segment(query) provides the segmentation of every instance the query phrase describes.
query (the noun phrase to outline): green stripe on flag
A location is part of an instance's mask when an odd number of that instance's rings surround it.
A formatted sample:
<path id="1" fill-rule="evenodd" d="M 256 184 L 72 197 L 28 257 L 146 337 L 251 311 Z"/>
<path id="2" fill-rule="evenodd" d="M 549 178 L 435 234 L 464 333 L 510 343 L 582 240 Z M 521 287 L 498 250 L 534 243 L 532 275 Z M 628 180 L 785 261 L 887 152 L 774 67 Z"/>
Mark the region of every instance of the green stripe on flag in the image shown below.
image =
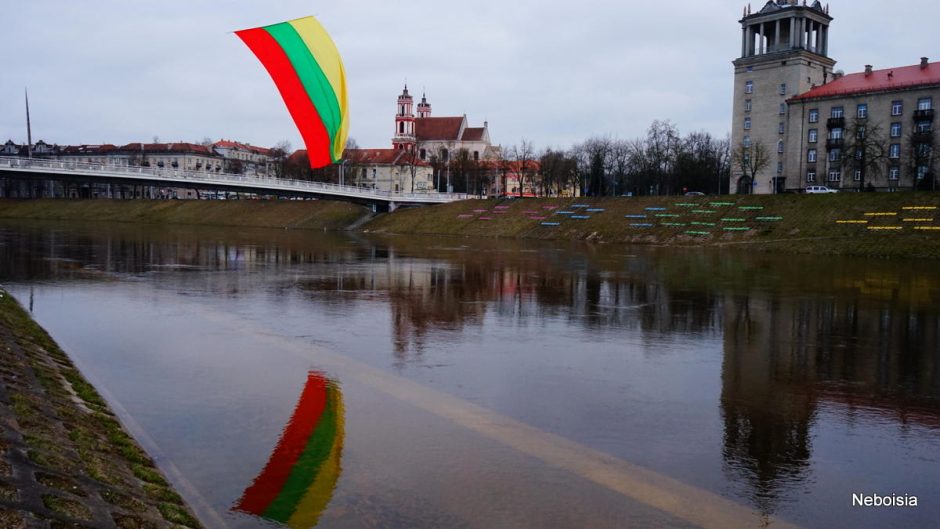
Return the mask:
<path id="1" fill-rule="evenodd" d="M 264 28 L 277 42 L 284 50 L 327 129 L 331 142 L 336 135 L 341 125 L 341 113 L 335 91 L 321 68 L 300 36 L 290 24 L 286 22 L 268 26 Z"/>
<path id="2" fill-rule="evenodd" d="M 278 496 L 264 512 L 262 516 L 269 519 L 286 523 L 296 509 L 297 505 L 314 481 L 322 464 L 327 460 L 333 445 L 336 441 L 337 427 L 337 412 L 336 407 L 337 397 L 335 388 L 329 388 L 326 407 L 314 432 L 311 436 L 304 451 L 293 467 L 288 480 Z"/>

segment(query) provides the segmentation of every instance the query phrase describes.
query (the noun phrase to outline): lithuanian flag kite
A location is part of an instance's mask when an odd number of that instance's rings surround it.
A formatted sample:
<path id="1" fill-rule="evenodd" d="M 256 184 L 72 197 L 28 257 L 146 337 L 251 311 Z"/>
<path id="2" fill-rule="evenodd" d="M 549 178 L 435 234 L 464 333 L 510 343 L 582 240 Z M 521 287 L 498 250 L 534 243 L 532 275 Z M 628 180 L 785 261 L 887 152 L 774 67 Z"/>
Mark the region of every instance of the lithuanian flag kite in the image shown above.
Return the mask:
<path id="1" fill-rule="evenodd" d="M 311 167 L 316 168 L 324 167 L 340 159 L 344 149 L 349 127 L 347 93 L 344 66 L 336 46 L 321 24 L 312 16 L 281 23 L 235 32 L 238 36 L 253 52 L 269 73 L 278 89 L 305 143 Z"/>
<path id="2" fill-rule="evenodd" d="M 310 529 L 316 525 L 320 515 L 329 502 L 341 470 L 340 463 L 344 432 L 343 405 L 339 388 L 320 373 L 310 371 L 306 384 L 292 416 L 269 460 L 261 472 L 244 492 L 234 509 L 285 524 L 292 529 Z"/>

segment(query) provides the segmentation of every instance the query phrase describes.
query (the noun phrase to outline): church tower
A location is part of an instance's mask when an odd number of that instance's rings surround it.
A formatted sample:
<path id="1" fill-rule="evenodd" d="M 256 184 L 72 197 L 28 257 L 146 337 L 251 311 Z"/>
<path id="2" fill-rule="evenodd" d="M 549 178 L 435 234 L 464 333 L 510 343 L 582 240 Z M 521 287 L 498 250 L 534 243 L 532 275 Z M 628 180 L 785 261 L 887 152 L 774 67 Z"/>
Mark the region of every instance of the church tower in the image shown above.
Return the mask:
<path id="1" fill-rule="evenodd" d="M 801 149 L 800 138 L 795 137 L 787 145 L 790 123 L 799 123 L 799 117 L 789 116 L 787 99 L 830 81 L 835 61 L 828 56 L 830 16 L 827 9 L 817 0 L 808 5 L 806 0 L 770 0 L 757 12 L 752 14 L 750 5 L 746 6 L 740 23 L 742 28 L 741 56 L 733 62 L 735 73 L 731 147 L 733 153 L 744 153 L 747 158 L 757 162 L 762 158 L 767 161 L 754 175 L 746 174 L 737 160 L 733 162 L 731 174 L 731 192 L 768 194 L 783 191 L 786 187 L 786 179 L 789 174 L 798 182 L 797 168 L 785 167 L 788 149 Z"/>
<path id="2" fill-rule="evenodd" d="M 431 117 L 431 105 L 427 102 L 426 95 L 422 94 L 421 102 L 417 106 L 418 118 L 427 118 Z"/>
<path id="3" fill-rule="evenodd" d="M 412 150 L 416 144 L 415 129 L 415 117 L 413 113 L 413 99 L 408 90 L 406 84 L 402 94 L 398 96 L 397 105 L 398 105 L 395 120 L 395 134 L 392 141 L 394 149 L 401 150 Z"/>

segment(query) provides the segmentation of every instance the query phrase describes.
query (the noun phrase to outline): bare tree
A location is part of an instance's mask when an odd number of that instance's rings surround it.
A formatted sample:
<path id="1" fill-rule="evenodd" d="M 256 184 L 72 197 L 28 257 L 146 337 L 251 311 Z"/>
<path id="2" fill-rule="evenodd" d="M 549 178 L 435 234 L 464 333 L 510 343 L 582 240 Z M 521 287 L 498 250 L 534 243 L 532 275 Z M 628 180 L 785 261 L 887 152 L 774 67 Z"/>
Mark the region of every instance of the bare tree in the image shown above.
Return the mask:
<path id="1" fill-rule="evenodd" d="M 527 180 L 532 177 L 534 165 L 533 163 L 535 155 L 534 148 L 531 142 L 523 138 L 519 144 L 509 148 L 508 153 L 509 160 L 511 160 L 513 168 L 516 172 L 519 184 L 519 193 L 521 197 L 524 193 Z"/>
<path id="2" fill-rule="evenodd" d="M 912 176 L 915 190 L 936 190 L 936 182 L 938 159 L 934 152 L 934 145 L 936 145 L 936 134 L 933 127 L 927 126 L 921 126 L 918 122 L 911 137 L 910 152 L 908 158 L 909 172 Z"/>
<path id="3" fill-rule="evenodd" d="M 753 183 L 757 174 L 764 169 L 770 164 L 770 156 L 765 146 L 760 141 L 755 141 L 749 145 L 743 143 L 737 146 L 732 156 L 735 166 L 739 168 L 741 172 L 741 176 L 738 181 L 738 193 L 745 194 L 752 194 L 753 190 Z"/>
<path id="4" fill-rule="evenodd" d="M 285 162 L 292 150 L 290 142 L 286 140 L 282 140 L 269 150 L 268 156 L 272 159 L 275 177 L 280 178 L 284 177 Z"/>
<path id="5" fill-rule="evenodd" d="M 888 158 L 888 146 L 880 123 L 869 123 L 867 119 L 857 118 L 849 124 L 844 135 L 844 148 L 842 152 L 841 161 L 843 166 L 859 172 L 858 190 L 863 192 L 869 177 L 878 177 Z"/>

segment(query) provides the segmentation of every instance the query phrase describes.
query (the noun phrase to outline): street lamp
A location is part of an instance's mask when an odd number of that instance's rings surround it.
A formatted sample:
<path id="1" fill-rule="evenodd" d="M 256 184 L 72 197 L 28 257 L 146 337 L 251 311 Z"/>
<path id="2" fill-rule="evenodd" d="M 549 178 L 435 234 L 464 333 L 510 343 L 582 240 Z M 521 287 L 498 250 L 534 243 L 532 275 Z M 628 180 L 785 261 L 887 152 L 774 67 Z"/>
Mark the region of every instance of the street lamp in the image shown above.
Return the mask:
<path id="1" fill-rule="evenodd" d="M 350 161 L 347 159 L 345 159 L 341 162 L 340 167 L 340 172 L 339 185 L 342 186 L 344 185 L 344 180 L 345 168 L 346 164 Z"/>

